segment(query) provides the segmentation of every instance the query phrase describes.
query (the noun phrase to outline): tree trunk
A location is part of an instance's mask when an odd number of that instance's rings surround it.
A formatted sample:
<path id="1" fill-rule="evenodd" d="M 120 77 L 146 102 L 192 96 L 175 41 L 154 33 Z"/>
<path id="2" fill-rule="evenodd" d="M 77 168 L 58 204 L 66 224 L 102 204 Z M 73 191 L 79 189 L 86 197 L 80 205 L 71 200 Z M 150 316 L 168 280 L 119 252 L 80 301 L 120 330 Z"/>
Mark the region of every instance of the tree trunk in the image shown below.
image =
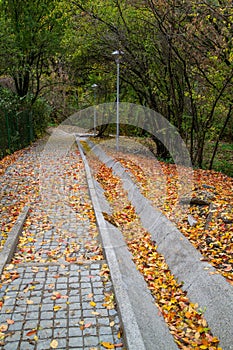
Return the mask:
<path id="1" fill-rule="evenodd" d="M 214 159 L 216 155 L 218 149 L 219 143 L 224 132 L 229 120 L 230 120 L 231 114 L 231 113 L 233 106 L 231 105 L 230 105 L 228 113 L 226 119 L 222 128 L 218 136 L 217 140 L 215 144 L 214 150 L 210 161 L 209 170 L 211 170 L 213 166 Z"/>
<path id="2" fill-rule="evenodd" d="M 169 152 L 162 142 L 159 140 L 153 135 L 152 138 L 153 140 L 156 144 L 157 151 L 156 154 L 157 157 L 163 159 L 161 160 L 166 160 L 171 158 L 171 156 Z"/>

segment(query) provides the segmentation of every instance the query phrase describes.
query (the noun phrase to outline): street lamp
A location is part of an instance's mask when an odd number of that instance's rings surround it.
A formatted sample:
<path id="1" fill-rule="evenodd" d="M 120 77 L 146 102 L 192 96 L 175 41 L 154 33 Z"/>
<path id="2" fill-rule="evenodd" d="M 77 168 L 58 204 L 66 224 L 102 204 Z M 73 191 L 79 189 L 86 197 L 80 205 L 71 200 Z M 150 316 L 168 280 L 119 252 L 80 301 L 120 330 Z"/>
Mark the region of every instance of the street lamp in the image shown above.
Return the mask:
<path id="1" fill-rule="evenodd" d="M 116 116 L 116 149 L 118 152 L 119 148 L 119 85 L 120 67 L 120 59 L 124 52 L 119 50 L 115 50 L 117 51 L 112 52 L 113 57 L 114 56 L 117 66 L 117 94 L 116 109 L 117 107 Z"/>
<path id="2" fill-rule="evenodd" d="M 94 94 L 94 136 L 96 136 L 96 90 L 98 86 L 97 84 L 93 84 L 91 87 L 93 88 Z"/>

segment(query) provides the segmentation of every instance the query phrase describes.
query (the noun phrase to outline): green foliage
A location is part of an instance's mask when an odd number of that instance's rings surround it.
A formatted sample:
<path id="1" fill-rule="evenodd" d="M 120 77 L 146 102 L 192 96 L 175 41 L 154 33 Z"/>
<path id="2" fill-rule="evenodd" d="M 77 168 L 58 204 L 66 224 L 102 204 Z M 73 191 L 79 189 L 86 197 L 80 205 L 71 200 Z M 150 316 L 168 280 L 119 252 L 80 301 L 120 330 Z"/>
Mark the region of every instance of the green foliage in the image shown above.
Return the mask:
<path id="1" fill-rule="evenodd" d="M 38 98 L 33 105 L 32 103 L 33 95 L 29 95 L 24 98 L 20 98 L 17 94 L 8 89 L 0 88 L 0 122 L 1 126 L 0 143 L 0 158 L 9 153 L 26 146 L 36 138 L 40 137 L 44 132 L 48 125 L 50 115 L 52 110 L 48 103 L 42 98 Z"/>
<path id="2" fill-rule="evenodd" d="M 5 0 L 0 2 L 0 23 L 1 27 L 0 44 L 0 73 L 13 78 L 18 95 L 25 101 L 19 99 L 20 106 L 27 104 L 33 111 L 33 118 L 36 135 L 42 134 L 47 121 L 50 110 L 45 101 L 49 101 L 53 108 L 54 121 L 60 122 L 78 109 L 83 109 L 91 105 L 116 101 L 116 65 L 111 52 L 119 49 L 124 51 L 120 66 L 120 102 L 130 102 L 144 105 L 160 113 L 178 128 L 179 133 L 186 140 L 194 166 L 207 166 L 205 160 L 206 144 L 211 141 L 232 140 L 232 102 L 233 67 L 232 32 L 233 9 L 231 0 L 197 2 L 193 0 L 175 1 L 165 0 L 151 1 L 79 0 L 70 2 L 66 0 L 19 1 Z M 128 125 L 120 125 L 120 134 L 141 136 L 141 131 Z M 115 125 L 101 128 L 103 132 L 115 132 Z M 95 96 L 91 87 L 94 83 L 98 85 Z M 11 102 L 9 98 L 7 109 L 11 110 Z M 34 101 L 43 94 L 45 99 Z M 216 148 L 211 148 L 214 158 Z"/>
<path id="3" fill-rule="evenodd" d="M 216 156 L 213 164 L 213 168 L 214 170 L 222 172 L 229 176 L 233 177 L 233 145 L 232 143 L 220 142 Z M 204 153 L 203 169 L 207 169 L 209 164 L 209 160 L 213 151 L 214 147 L 214 143 L 213 141 L 211 142 L 207 142 L 205 146 Z"/>
<path id="4" fill-rule="evenodd" d="M 35 137 L 39 137 L 43 135 L 45 131 L 48 126 L 50 119 L 50 117 L 52 110 L 51 106 L 48 103 L 44 98 L 38 98 L 32 106 L 31 113 L 32 111 L 32 118 L 34 133 Z"/>
<path id="5" fill-rule="evenodd" d="M 2 88 L 0 85 L 0 110 L 5 110 L 9 112 L 16 112 L 19 107 L 20 103 L 20 98 L 12 91 L 6 88 Z"/>
<path id="6" fill-rule="evenodd" d="M 16 91 L 19 96 L 23 97 L 32 92 L 36 98 L 40 91 L 41 76 L 47 72 L 49 68 L 49 60 L 61 52 L 61 47 L 60 43 L 64 28 L 63 29 L 64 21 L 63 10 L 61 6 L 62 2 L 58 0 L 28 1 L 20 0 L 16 2 L 12 0 L 6 0 L 0 3 L 2 31 L 0 38 L 0 55 L 2 62 L 1 68 L 3 73 L 10 75 L 14 79 Z"/>

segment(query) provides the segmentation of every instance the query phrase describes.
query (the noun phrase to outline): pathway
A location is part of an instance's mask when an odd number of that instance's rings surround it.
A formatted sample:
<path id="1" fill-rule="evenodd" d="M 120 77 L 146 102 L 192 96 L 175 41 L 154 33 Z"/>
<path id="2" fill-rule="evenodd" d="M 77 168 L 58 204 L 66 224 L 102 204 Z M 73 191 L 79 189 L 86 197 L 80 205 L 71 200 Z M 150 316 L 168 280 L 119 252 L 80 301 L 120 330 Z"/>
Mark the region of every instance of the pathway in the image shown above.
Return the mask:
<path id="1" fill-rule="evenodd" d="M 15 253 L 10 264 L 7 264 L 3 272 L 1 285 L 0 348 L 5 350 L 30 349 L 103 349 L 116 343 L 119 349 L 123 349 L 120 321 L 114 303 L 113 287 L 106 262 L 103 257 L 91 202 L 86 181 L 85 172 L 79 152 L 75 146 L 68 148 L 73 141 L 72 136 L 60 133 L 45 145 L 40 142 L 27 150 L 7 171 L 2 178 L 2 203 L 1 220 L 7 225 L 7 213 L 12 203 L 18 203 L 19 212 L 25 203 L 30 206 L 30 213 L 27 219 Z M 3 248 L 1 254 L 5 254 Z"/>

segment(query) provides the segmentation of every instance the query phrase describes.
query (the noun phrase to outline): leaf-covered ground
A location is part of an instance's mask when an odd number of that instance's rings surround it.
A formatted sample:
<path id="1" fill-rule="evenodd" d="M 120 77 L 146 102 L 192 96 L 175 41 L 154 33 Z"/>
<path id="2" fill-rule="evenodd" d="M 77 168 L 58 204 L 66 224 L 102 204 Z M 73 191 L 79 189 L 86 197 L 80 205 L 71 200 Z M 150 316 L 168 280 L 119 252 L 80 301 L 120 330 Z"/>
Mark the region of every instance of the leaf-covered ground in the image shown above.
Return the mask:
<path id="1" fill-rule="evenodd" d="M 73 210 L 77 215 L 76 219 L 88 225 L 88 237 L 84 238 L 82 242 L 72 241 L 72 232 L 67 232 L 61 219 L 55 230 L 48 214 L 42 211 L 38 177 L 39 161 L 29 150 L 25 149 L 5 158 L 1 162 L 1 177 L 2 181 L 1 200 L 2 205 L 0 214 L 1 224 L 1 246 L 3 246 L 9 232 L 24 205 L 30 203 L 31 212 L 26 222 L 17 253 L 14 257 L 13 263 L 33 261 L 40 262 L 55 261 L 62 259 L 68 262 L 77 259 L 102 259 L 102 253 L 96 238 L 97 234 L 94 215 L 83 180 L 85 176 L 83 164 L 76 161 L 76 151 L 71 150 L 69 157 L 65 158 L 62 167 L 61 181 L 65 182 L 67 194 L 65 204 Z M 233 226 L 232 192 L 233 186 L 233 180 L 219 173 L 198 170 L 194 171 L 195 178 L 192 198 L 209 202 L 198 206 L 194 201 L 185 213 L 177 207 L 177 174 L 175 166 L 159 162 L 153 163 L 153 158 L 131 152 L 117 155 L 118 160 L 128 169 L 146 197 L 170 219 L 175 221 L 181 231 L 202 254 L 203 258 L 212 263 L 228 282 L 232 284 L 233 244 L 232 236 Z M 135 263 L 144 276 L 160 310 L 169 326 L 170 330 L 181 349 L 218 349 L 218 339 L 212 334 L 204 317 L 203 311 L 189 301 L 181 285 L 176 281 L 164 259 L 156 250 L 156 242 L 151 241 L 150 235 L 141 227 L 140 221 L 127 197 L 122 187 L 121 181 L 116 177 L 89 152 L 88 156 L 96 177 L 105 190 L 105 194 L 113 208 L 113 215 L 104 214 L 106 219 L 121 229 L 133 255 Z M 196 220 L 195 225 L 191 226 L 187 219 L 188 213 Z M 60 249 L 61 245 L 68 238 L 70 243 L 65 250 Z M 48 238 L 44 233 L 51 230 L 53 234 Z M 84 196 L 77 196 L 83 186 Z M 10 280 L 18 278 L 17 274 L 9 276 Z M 107 150 L 114 157 L 115 151 Z M 175 204 L 177 209 L 175 216 L 173 210 Z M 81 253 L 89 251 L 86 256 Z M 51 244 L 50 249 L 44 248 Z M 57 210 L 55 205 L 51 210 Z"/>
<path id="2" fill-rule="evenodd" d="M 70 274 L 68 267 L 71 263 L 79 273 L 81 264 L 85 270 L 88 261 L 96 261 L 103 260 L 102 249 L 99 240 L 95 217 L 87 186 L 84 166 L 76 146 L 72 147 L 68 153 L 56 160 L 56 152 L 41 158 L 46 139 L 44 141 L 21 151 L 18 158 L 14 154 L 11 159 L 7 157 L 1 179 L 2 188 L 1 199 L 2 206 L 0 216 L 1 224 L 1 243 L 3 247 L 9 232 L 24 205 L 29 205 L 30 211 L 23 228 L 16 251 L 10 263 L 3 271 L 0 282 L 1 297 L 0 302 L 0 308 L 4 310 L 1 315 L 7 314 L 7 320 L 3 316 L 0 327 L 0 346 L 9 347 L 8 338 L 14 335 L 15 331 L 10 329 L 17 321 L 10 307 L 8 309 L 6 300 L 13 298 L 11 293 L 15 290 L 14 281 L 23 279 L 24 270 L 29 263 L 28 283 L 19 293 L 14 301 L 17 306 L 30 307 L 34 302 L 32 296 L 40 297 L 45 295 L 43 289 L 36 290 L 39 283 L 34 275 L 45 272 L 49 282 L 47 292 L 50 298 L 56 305 L 49 312 L 58 313 L 67 307 L 55 303 L 61 300 L 67 301 L 63 304 L 69 308 L 71 294 L 69 292 L 70 284 L 63 288 L 68 290 L 65 295 L 60 293 L 60 289 L 56 290 L 56 281 Z M 114 292 L 107 286 L 110 276 L 108 266 L 104 263 L 99 275 L 106 285 L 106 293 L 103 289 L 103 306 L 110 311 L 115 308 Z M 39 334 L 43 327 L 33 328 L 24 332 L 22 325 L 22 339 L 33 345 L 41 341 Z M 120 327 L 115 344 L 105 341 L 100 342 L 100 346 L 105 349 L 122 348 L 122 335 Z M 94 296 L 91 292 L 87 297 L 87 301 L 93 309 L 92 313 L 97 318 L 102 316 L 95 310 L 96 304 Z M 82 317 L 77 325 L 82 332 L 95 326 L 90 322 L 85 322 Z M 51 339 L 50 348 L 59 348 L 59 339 Z M 51 267 L 63 272 L 49 274 L 48 273 Z M 110 327 L 119 329 L 112 316 Z M 38 304 L 39 311 L 42 304 Z"/>
<path id="3" fill-rule="evenodd" d="M 229 283 L 233 284 L 233 204 L 233 179 L 226 176 L 220 173 L 212 171 L 194 170 L 194 187 L 188 212 L 177 220 L 177 226 L 181 231 L 189 240 L 202 254 L 204 259 L 208 261 L 227 279 Z M 177 174 L 175 165 L 160 163 L 164 176 L 170 181 L 166 181 L 166 198 L 162 197 L 158 198 L 157 193 L 158 190 L 153 186 L 153 180 L 158 181 L 156 177 L 157 175 L 150 162 L 134 157 L 130 157 L 126 160 L 125 155 L 124 158 L 117 158 L 126 168 L 130 170 L 139 184 L 143 194 L 151 200 L 155 207 L 159 207 L 168 218 L 174 219 L 169 215 L 173 206 L 177 204 L 177 195 L 176 180 Z M 192 227 L 188 220 L 188 215 L 192 215 L 193 219 L 197 222 Z M 194 203 L 203 203 L 201 205 Z M 148 177 L 151 180 L 147 181 Z"/>
<path id="4" fill-rule="evenodd" d="M 176 342 L 181 349 L 221 349 L 218 345 L 219 341 L 211 332 L 203 315 L 203 310 L 199 309 L 197 304 L 191 303 L 187 297 L 186 292 L 182 290 L 182 285 L 178 283 L 170 271 L 163 256 L 157 252 L 156 242 L 152 241 L 150 236 L 142 227 L 139 219 L 127 197 L 126 193 L 123 189 L 121 181 L 118 177 L 114 176 L 111 170 L 97 160 L 94 155 L 88 152 L 87 155 L 92 168 L 93 174 L 105 191 L 105 195 L 110 203 L 113 210 L 111 215 L 104 213 L 105 219 L 120 229 L 124 236 L 128 244 L 129 249 L 132 253 L 135 264 L 144 277 L 152 294 L 155 296 L 155 301 L 160 311 L 163 315 Z"/>
<path id="5" fill-rule="evenodd" d="M 143 195 L 149 199 L 155 207 L 161 210 L 169 219 L 175 223 L 180 230 L 201 253 L 204 259 L 214 266 L 218 272 L 224 276 L 230 284 L 233 284 L 233 178 L 227 176 L 219 172 L 196 169 L 193 170 L 192 193 L 189 199 L 192 203 L 184 208 L 183 204 L 179 202 L 178 191 L 179 186 L 177 169 L 176 165 L 158 161 L 150 154 L 146 156 L 129 152 L 118 153 L 117 158 L 112 144 L 108 145 L 103 144 L 102 146 L 112 157 L 117 159 L 132 175 L 133 180 L 138 184 Z M 192 227 L 188 219 L 190 215 L 195 222 Z"/>
<path id="6" fill-rule="evenodd" d="M 14 166 L 4 166 L 5 170 L 1 178 L 1 198 L 0 223 L 1 221 L 0 249 L 2 249 L 10 231 L 24 205 L 30 205 L 30 214 L 25 223 L 22 235 L 20 238 L 17 252 L 14 256 L 13 263 L 21 263 L 31 261 L 41 262 L 50 261 L 56 261 L 63 257 L 67 262 L 72 261 L 85 259 L 100 260 L 103 258 L 101 249 L 97 238 L 98 232 L 95 223 L 95 218 L 86 183 L 84 167 L 77 154 L 77 150 L 71 150 L 67 156 L 60 162 L 59 169 L 57 169 L 56 179 L 53 178 L 53 165 L 51 160 L 49 168 L 51 173 L 46 173 L 44 184 L 40 172 L 41 164 L 40 153 L 43 149 L 43 145 L 39 143 L 30 148 L 25 149 L 17 153 L 17 157 L 13 154 L 10 162 L 10 156 L 6 158 L 6 164 L 10 165 L 14 163 Z M 55 198 L 49 203 L 42 202 L 41 191 L 43 185 L 48 186 L 51 178 L 51 185 L 53 188 L 63 186 L 64 192 L 55 191 Z M 55 218 L 54 213 L 61 211 L 63 207 L 64 212 L 70 211 L 70 227 L 66 227 L 66 223 L 62 218 L 62 214 L 58 215 L 55 224 L 51 217 Z M 76 238 L 76 227 L 78 221 L 81 232 L 86 227 L 86 237 L 81 236 L 80 243 Z M 72 243 L 67 245 L 66 251 L 62 247 L 66 241 Z M 59 182 L 54 184 L 53 183 L 59 178 Z M 51 249 L 47 250 L 49 244 Z M 5 157 L 2 162 L 4 165 Z M 49 209 L 51 213 L 49 216 Z"/>

